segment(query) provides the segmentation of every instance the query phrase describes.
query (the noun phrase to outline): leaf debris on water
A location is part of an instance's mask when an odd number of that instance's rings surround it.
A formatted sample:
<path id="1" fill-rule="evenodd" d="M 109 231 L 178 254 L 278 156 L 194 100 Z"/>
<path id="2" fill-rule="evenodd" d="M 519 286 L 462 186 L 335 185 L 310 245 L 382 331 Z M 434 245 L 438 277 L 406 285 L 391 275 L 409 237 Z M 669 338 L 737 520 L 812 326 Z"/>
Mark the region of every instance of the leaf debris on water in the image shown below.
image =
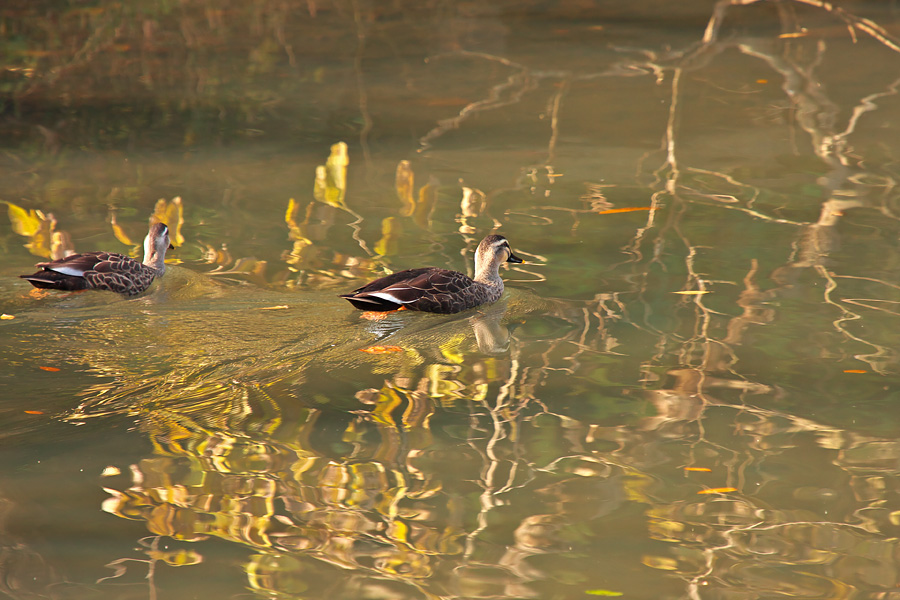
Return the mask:
<path id="1" fill-rule="evenodd" d="M 378 345 L 365 348 L 361 348 L 360 351 L 372 354 L 380 354 L 394 352 L 402 352 L 404 348 L 397 346 L 383 346 Z"/>
<path id="2" fill-rule="evenodd" d="M 720 487 L 718 488 L 712 488 L 703 490 L 696 492 L 699 494 L 707 494 L 726 493 L 733 492 L 737 491 L 737 488 L 731 487 Z"/>

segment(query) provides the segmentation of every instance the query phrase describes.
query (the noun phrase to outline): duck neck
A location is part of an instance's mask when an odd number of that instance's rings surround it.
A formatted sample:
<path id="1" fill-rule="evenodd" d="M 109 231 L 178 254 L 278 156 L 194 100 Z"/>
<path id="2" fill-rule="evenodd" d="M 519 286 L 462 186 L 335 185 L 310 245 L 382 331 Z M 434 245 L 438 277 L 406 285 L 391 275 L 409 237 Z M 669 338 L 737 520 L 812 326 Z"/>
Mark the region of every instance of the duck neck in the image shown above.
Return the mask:
<path id="1" fill-rule="evenodd" d="M 144 258 L 143 264 L 154 269 L 161 275 L 165 272 L 165 268 L 164 255 L 155 252 Z"/>
<path id="2" fill-rule="evenodd" d="M 499 265 L 493 262 L 485 265 L 477 265 L 474 280 L 487 285 L 499 285 L 502 289 L 503 285 L 503 282 L 499 274 Z"/>
<path id="3" fill-rule="evenodd" d="M 143 263 L 144 265 L 154 269 L 161 275 L 165 272 L 165 249 L 161 252 L 152 246 L 149 238 L 145 240 L 144 251 L 144 258 Z"/>

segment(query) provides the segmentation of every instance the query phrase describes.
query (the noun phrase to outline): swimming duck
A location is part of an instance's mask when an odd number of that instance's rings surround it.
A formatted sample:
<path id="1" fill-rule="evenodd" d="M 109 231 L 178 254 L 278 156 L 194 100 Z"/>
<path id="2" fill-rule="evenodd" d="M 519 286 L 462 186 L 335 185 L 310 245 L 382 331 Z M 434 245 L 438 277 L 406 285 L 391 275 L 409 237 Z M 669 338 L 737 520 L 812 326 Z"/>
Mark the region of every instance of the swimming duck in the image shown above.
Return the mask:
<path id="1" fill-rule="evenodd" d="M 146 290 L 156 277 L 162 276 L 165 271 L 165 258 L 166 250 L 173 247 L 170 243 L 168 227 L 162 223 L 156 223 L 151 226 L 144 243 L 144 259 L 143 263 L 121 254 L 101 251 L 76 254 L 60 259 L 36 264 L 41 270 L 31 275 L 20 275 L 37 288 L 72 291 L 90 289 L 106 290 L 130 296 L 136 295 Z"/>
<path id="2" fill-rule="evenodd" d="M 504 290 L 504 284 L 499 275 L 500 264 L 504 262 L 523 263 L 522 259 L 513 254 L 506 238 L 501 235 L 489 235 L 480 242 L 475 255 L 475 279 L 459 272 L 433 267 L 404 270 L 373 281 L 347 294 L 340 295 L 359 309 L 369 311 L 390 311 L 402 308 L 420 311 L 446 314 L 455 313 L 497 300 Z"/>

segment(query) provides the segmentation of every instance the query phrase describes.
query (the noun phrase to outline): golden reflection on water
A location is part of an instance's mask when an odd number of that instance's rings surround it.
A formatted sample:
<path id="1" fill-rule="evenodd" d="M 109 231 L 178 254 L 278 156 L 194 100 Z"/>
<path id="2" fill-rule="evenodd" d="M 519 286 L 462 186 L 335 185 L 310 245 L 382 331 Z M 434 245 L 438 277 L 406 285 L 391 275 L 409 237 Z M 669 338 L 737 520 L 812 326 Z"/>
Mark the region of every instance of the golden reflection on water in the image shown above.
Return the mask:
<path id="1" fill-rule="evenodd" d="M 163 201 L 136 192 L 155 178 L 141 171 L 90 172 L 92 201 L 78 196 L 45 165 L 19 169 L 10 185 L 28 190 L 6 200 L 13 243 L 42 258 L 81 250 L 90 241 L 131 253 L 148 208 L 184 242 L 172 258 L 180 262 L 144 297 L 126 302 L 108 295 L 36 296 L 13 286 L 3 292 L 3 354 L 21 402 L 44 401 L 49 409 L 27 413 L 91 427 L 124 416 L 151 445 L 146 455 L 106 472 L 104 512 L 141 523 L 151 535 L 136 550 L 149 574 L 158 562 L 189 573 L 212 559 L 211 537 L 242 548 L 246 586 L 259 596 L 438 598 L 575 598 L 588 594 L 654 598 L 897 597 L 896 538 L 900 531 L 897 479 L 896 348 L 897 180 L 893 127 L 898 84 L 892 70 L 899 47 L 891 28 L 827 3 L 718 2 L 688 43 L 657 30 L 637 52 L 618 44 L 602 55 L 591 45 L 551 66 L 511 46 L 450 53 L 386 68 L 390 86 L 373 82 L 360 53 L 353 60 L 362 129 L 321 141 L 297 184 L 269 187 L 267 174 L 284 171 L 281 156 L 229 169 L 227 190 L 214 199 L 191 156 Z M 482 234 L 502 230 L 529 264 L 503 273 L 511 288 L 499 303 L 454 317 L 401 313 L 366 322 L 334 296 L 364 279 L 428 259 L 465 270 Z M 285 40 L 286 7 L 263 3 L 277 31 L 249 54 L 240 135 L 297 92 L 292 83 L 323 79 Z M 379 152 L 368 86 L 432 92 L 443 115 L 424 117 L 402 153 Z M 146 17 L 141 55 L 142 86 L 152 89 L 169 57 L 154 52 L 165 16 Z M 44 560 L 36 550 L 13 541 L 2 547 L 9 591 Z M 205 65 L 191 67 L 189 109 L 223 114 Z M 78 169 L 65 139 L 76 123 L 39 124 L 43 151 Z M 8 73 L 26 110 L 42 63 L 25 51 Z M 223 34 L 230 12 L 210 11 L 178 28 L 187 48 L 197 48 L 198 30 Z M 276 100 L 254 88 L 253 74 L 276 68 L 280 51 L 291 58 Z M 368 34 L 394 20 L 352 18 L 352 33 L 361 54 Z M 87 76 L 59 52 L 45 57 L 53 77 Z M 572 20 L 541 30 L 541 35 L 606 35 Z M 137 559 L 117 558 L 106 585 L 135 570 Z M 179 132 L 187 149 L 197 143 L 196 122 Z M 337 86 L 307 86 L 323 105 Z M 491 33 L 508 25 L 499 16 L 479 20 Z M 771 9 L 747 26 L 740 10 Z M 75 19 L 113 18 L 100 7 Z M 189 550 L 166 549 L 166 539 L 190 543 Z M 107 183 L 131 176 L 134 189 Z M 318 49 L 323 39 L 296 37 Z"/>

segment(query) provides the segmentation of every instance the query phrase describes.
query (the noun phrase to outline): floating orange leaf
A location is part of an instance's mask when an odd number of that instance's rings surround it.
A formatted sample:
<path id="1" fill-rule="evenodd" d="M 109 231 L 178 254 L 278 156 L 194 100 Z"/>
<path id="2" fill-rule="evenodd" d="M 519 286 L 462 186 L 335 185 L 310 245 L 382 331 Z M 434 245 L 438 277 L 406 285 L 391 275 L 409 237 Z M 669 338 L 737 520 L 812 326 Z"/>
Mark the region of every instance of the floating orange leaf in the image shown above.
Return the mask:
<path id="1" fill-rule="evenodd" d="M 614 209 L 607 210 L 596 213 L 601 215 L 606 214 L 626 213 L 629 212 L 649 210 L 654 210 L 653 207 L 648 206 L 646 207 L 633 207 Z"/>
<path id="2" fill-rule="evenodd" d="M 402 352 L 404 348 L 397 346 L 373 346 L 369 347 L 360 349 L 361 351 L 372 354 L 380 354 L 394 352 Z"/>
<path id="3" fill-rule="evenodd" d="M 52 372 L 58 372 L 62 369 L 59 368 L 46 366 L 39 366 L 38 368 L 45 371 Z"/>
<path id="4" fill-rule="evenodd" d="M 24 411 L 26 414 L 37 415 L 43 415 L 44 413 L 43 411 L 35 410 L 26 410 Z"/>
<path id="5" fill-rule="evenodd" d="M 804 31 L 805 32 L 796 32 L 780 34 L 777 38 L 784 39 L 806 37 L 809 33 Z"/>
<path id="6" fill-rule="evenodd" d="M 10 314 L 7 314 L 3 313 L 5 314 L 0 314 L 0 320 L 11 320 L 15 318 L 15 316 Z"/>
<path id="7" fill-rule="evenodd" d="M 702 472 L 711 472 L 711 468 L 693 467 L 685 467 L 684 469 L 685 471 Z"/>
<path id="8" fill-rule="evenodd" d="M 685 295 L 702 295 L 710 292 L 707 290 L 684 290 L 678 291 L 673 292 L 674 294 Z"/>
<path id="9" fill-rule="evenodd" d="M 737 491 L 737 488 L 731 487 L 721 487 L 719 488 L 714 488 L 702 490 L 696 493 L 701 494 L 705 494 L 726 493 L 733 492 Z"/>
<path id="10" fill-rule="evenodd" d="M 843 371 L 844 373 L 859 374 L 867 373 L 867 371 L 866 370 L 852 369 L 848 369 Z"/>

